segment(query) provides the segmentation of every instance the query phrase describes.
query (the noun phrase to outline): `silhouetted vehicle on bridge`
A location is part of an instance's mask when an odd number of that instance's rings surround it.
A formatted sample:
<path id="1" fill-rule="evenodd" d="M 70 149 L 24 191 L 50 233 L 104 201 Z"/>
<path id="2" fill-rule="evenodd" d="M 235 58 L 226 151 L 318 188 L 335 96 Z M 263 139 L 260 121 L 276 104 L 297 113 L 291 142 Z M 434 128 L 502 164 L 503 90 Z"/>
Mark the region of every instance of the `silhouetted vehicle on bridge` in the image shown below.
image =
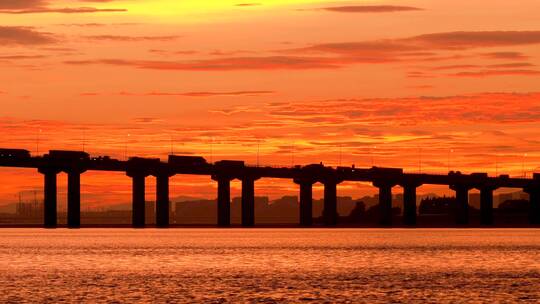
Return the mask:
<path id="1" fill-rule="evenodd" d="M 29 151 L 28 150 L 20 149 L 6 149 L 0 148 L 0 158 L 7 158 L 17 160 L 21 160 L 30 159 L 31 156 Z"/>
<path id="2" fill-rule="evenodd" d="M 90 157 L 88 153 L 80 151 L 74 151 L 56 150 L 52 150 L 45 156 L 51 159 L 57 160 L 78 161 L 86 161 L 90 159 Z"/>

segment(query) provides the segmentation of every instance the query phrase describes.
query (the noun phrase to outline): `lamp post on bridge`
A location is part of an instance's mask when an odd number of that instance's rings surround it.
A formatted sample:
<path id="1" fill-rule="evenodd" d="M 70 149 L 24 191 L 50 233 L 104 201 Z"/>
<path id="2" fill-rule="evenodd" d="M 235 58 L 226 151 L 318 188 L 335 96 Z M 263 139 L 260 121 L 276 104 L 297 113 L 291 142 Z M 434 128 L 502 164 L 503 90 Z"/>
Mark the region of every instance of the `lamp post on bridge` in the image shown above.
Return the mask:
<path id="1" fill-rule="evenodd" d="M 447 161 L 447 167 L 449 173 L 451 169 L 451 156 L 454 151 L 454 149 L 450 149 L 448 150 Z"/>
<path id="2" fill-rule="evenodd" d="M 422 171 L 422 149 L 419 145 L 418 150 L 418 166 L 419 172 L 421 175 Z"/>
<path id="3" fill-rule="evenodd" d="M 374 146 L 370 148 L 371 163 L 371 167 L 375 166 L 374 165 L 374 150 L 377 149 L 377 146 Z"/>
<path id="4" fill-rule="evenodd" d="M 86 140 L 86 130 L 87 129 L 83 128 L 82 141 L 82 151 L 85 152 Z"/>
<path id="5" fill-rule="evenodd" d="M 291 167 L 294 167 L 295 163 L 295 143 L 293 142 L 291 154 L 292 154 Z"/>
<path id="6" fill-rule="evenodd" d="M 339 147 L 339 153 L 338 166 L 341 166 L 342 162 L 342 144 L 340 144 Z"/>
<path id="7" fill-rule="evenodd" d="M 124 158 L 127 162 L 128 158 L 128 145 L 129 137 L 132 136 L 128 133 L 125 140 L 124 153 Z"/>
<path id="8" fill-rule="evenodd" d="M 260 142 L 258 139 L 257 144 L 257 151 L 256 162 L 256 166 L 259 167 L 260 161 Z"/>
<path id="9" fill-rule="evenodd" d="M 498 176 L 498 153 L 496 153 L 495 156 L 495 176 Z"/>
<path id="10" fill-rule="evenodd" d="M 523 178 L 526 178 L 525 163 L 525 158 L 527 157 L 527 153 L 524 153 L 522 159 L 522 168 Z"/>
<path id="11" fill-rule="evenodd" d="M 39 156 L 39 151 L 40 137 L 41 132 L 42 134 L 42 129 L 40 128 L 38 131 L 36 138 L 36 156 Z"/>

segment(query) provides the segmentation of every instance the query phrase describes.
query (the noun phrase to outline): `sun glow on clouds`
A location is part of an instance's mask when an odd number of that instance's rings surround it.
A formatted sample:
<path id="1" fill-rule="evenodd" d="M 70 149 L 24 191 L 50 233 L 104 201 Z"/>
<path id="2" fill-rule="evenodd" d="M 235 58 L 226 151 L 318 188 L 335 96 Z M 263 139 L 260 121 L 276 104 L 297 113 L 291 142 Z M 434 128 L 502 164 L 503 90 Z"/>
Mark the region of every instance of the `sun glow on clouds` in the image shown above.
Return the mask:
<path id="1" fill-rule="evenodd" d="M 134 155 L 165 158 L 168 153 L 200 155 L 210 160 L 238 159 L 272 165 L 323 163 L 329 165 L 384 166 L 401 167 L 409 171 L 444 172 L 449 168 L 469 172 L 507 173 L 517 176 L 539 172 L 540 154 L 540 93 L 537 85 L 540 78 L 540 22 L 536 15 L 537 0 L 522 0 L 518 5 L 508 1 L 485 3 L 464 0 L 352 1 L 290 0 L 28 0 L 0 1 L 0 105 L 0 147 L 18 147 L 41 153 L 49 149 L 85 150 L 96 155 L 108 154 L 119 159 Z M 13 179 L 9 174 L 0 174 L 0 205 L 26 186 L 26 178 Z M 122 193 L 129 200 L 129 184 L 122 188 L 110 188 L 113 198 Z M 216 190 L 204 183 L 196 191 L 213 198 Z M 102 194 L 96 186 L 87 190 L 97 196 Z M 32 179 L 40 190 L 42 180 L 32 175 Z M 286 181 L 275 195 L 285 195 Z"/>
<path id="2" fill-rule="evenodd" d="M 185 1 L 171 0 L 142 0 L 137 2 L 131 1 L 116 1 L 112 3 L 102 5 L 101 7 L 109 7 L 120 6 L 124 7 L 132 14 L 155 16 L 181 16 L 190 20 L 203 18 L 205 14 L 232 11 L 268 9 L 281 6 L 305 4 L 323 3 L 325 1 L 319 0 L 225 0 L 189 0 Z M 183 20 L 175 20 L 180 22 Z"/>

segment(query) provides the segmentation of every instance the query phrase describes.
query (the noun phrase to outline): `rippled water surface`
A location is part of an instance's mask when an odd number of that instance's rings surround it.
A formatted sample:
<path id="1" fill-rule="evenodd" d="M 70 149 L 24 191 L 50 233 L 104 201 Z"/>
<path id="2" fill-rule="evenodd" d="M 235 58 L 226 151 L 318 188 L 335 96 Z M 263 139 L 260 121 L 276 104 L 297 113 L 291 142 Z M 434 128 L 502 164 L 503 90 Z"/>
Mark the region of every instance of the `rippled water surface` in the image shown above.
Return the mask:
<path id="1" fill-rule="evenodd" d="M 1 229 L 0 234 L 0 302 L 139 302 L 272 303 L 291 302 L 343 303 L 406 302 L 540 302 L 540 230 L 516 229 L 494 230 L 420 229 L 411 230 L 389 229 L 174 229 L 167 230 L 89 229 L 73 230 Z"/>

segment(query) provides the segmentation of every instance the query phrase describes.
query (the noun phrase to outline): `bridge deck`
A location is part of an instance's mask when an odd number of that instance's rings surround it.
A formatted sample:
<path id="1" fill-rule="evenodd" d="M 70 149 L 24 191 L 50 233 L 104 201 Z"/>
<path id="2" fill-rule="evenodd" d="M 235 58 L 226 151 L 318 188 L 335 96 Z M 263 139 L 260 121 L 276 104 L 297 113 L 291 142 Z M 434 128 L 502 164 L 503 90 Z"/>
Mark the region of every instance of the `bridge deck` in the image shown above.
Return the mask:
<path id="1" fill-rule="evenodd" d="M 306 167 L 285 167 L 281 168 L 269 167 L 245 166 L 233 168 L 224 168 L 216 164 L 173 165 L 166 162 L 153 163 L 149 164 L 136 164 L 135 168 L 148 171 L 148 175 L 153 175 L 158 168 L 165 169 L 172 175 L 178 174 L 201 175 L 217 175 L 225 172 L 233 178 L 242 179 L 244 175 L 254 176 L 258 178 L 270 178 L 293 179 L 305 177 L 310 177 L 317 181 L 323 182 L 331 177 L 339 182 L 346 181 L 371 182 L 387 182 L 394 185 L 400 185 L 408 183 L 413 183 L 419 185 L 429 184 L 436 185 L 451 185 L 462 184 L 469 185 L 474 188 L 487 184 L 497 187 L 524 188 L 530 185 L 533 179 L 527 178 L 511 178 L 507 176 L 489 177 L 485 174 L 433 174 L 403 173 L 401 169 L 379 168 L 342 168 L 320 167 L 315 170 L 302 170 Z M 0 167 L 33 168 L 37 169 L 49 166 L 58 167 L 61 171 L 74 165 L 73 161 L 52 160 L 45 157 L 32 157 L 24 159 L 15 159 L 0 157 Z M 129 161 L 125 161 L 101 157 L 78 161 L 75 164 L 85 170 L 96 171 L 127 172 L 132 168 Z"/>
<path id="2" fill-rule="evenodd" d="M 230 181 L 234 179 L 242 179 L 242 223 L 246 226 L 253 226 L 254 218 L 255 180 L 262 178 L 273 178 L 292 179 L 300 187 L 300 224 L 308 226 L 312 224 L 312 185 L 316 182 L 324 183 L 324 209 L 323 216 L 325 225 L 335 225 L 337 221 L 337 184 L 346 181 L 370 182 L 379 189 L 379 202 L 380 224 L 390 226 L 392 219 L 392 186 L 401 185 L 404 189 L 404 217 L 406 225 L 414 225 L 416 221 L 416 188 L 424 184 L 447 185 L 456 192 L 456 201 L 453 207 L 457 224 L 468 224 L 468 191 L 476 187 L 481 193 L 481 213 L 482 223 L 489 224 L 493 222 L 493 190 L 501 187 L 520 188 L 530 194 L 530 223 L 540 224 L 540 174 L 534 174 L 533 179 L 521 178 L 511 178 L 506 175 L 491 178 L 485 173 L 462 174 L 452 171 L 445 175 L 435 174 L 404 173 L 402 168 L 379 168 L 329 167 L 318 164 L 290 167 L 263 167 L 246 165 L 241 161 L 224 160 L 211 164 L 201 157 L 185 156 L 169 156 L 169 162 L 163 162 L 158 159 L 133 157 L 126 161 L 116 160 L 106 156 L 91 158 L 87 153 L 78 151 L 51 151 L 43 156 L 31 157 L 29 151 L 17 149 L 0 149 L 0 167 L 34 168 L 44 175 L 44 226 L 49 227 L 57 227 L 57 174 L 62 171 L 68 173 L 68 227 L 80 227 L 80 175 L 87 170 L 119 172 L 124 172 L 132 178 L 132 226 L 137 227 L 144 227 L 145 199 L 145 178 L 150 175 L 156 176 L 156 222 L 158 226 L 164 227 L 168 226 L 169 216 L 169 177 L 179 174 L 207 175 L 218 182 L 218 197 L 217 202 L 218 226 L 230 226 Z"/>

